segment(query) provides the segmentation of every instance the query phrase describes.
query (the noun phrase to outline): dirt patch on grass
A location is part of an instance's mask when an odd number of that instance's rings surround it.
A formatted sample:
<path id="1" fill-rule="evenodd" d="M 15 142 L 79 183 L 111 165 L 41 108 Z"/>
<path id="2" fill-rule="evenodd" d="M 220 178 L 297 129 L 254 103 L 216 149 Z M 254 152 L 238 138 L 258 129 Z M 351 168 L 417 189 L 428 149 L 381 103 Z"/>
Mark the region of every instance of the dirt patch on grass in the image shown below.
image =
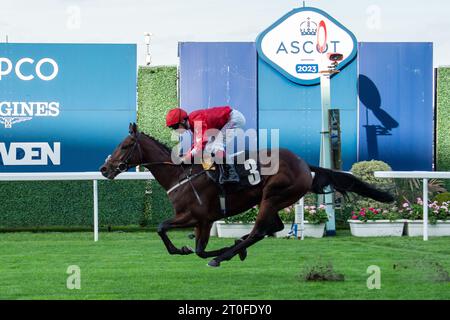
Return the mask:
<path id="1" fill-rule="evenodd" d="M 319 263 L 307 267 L 301 272 L 299 276 L 300 280 L 307 281 L 345 281 L 345 277 L 343 274 L 337 273 L 334 269 L 331 263 L 322 264 L 324 263 Z"/>
<path id="2" fill-rule="evenodd" d="M 441 282 L 450 282 L 450 276 L 448 271 L 438 262 L 430 262 L 432 269 L 433 267 L 434 275 L 434 281 Z"/>
<path id="3" fill-rule="evenodd" d="M 409 268 L 419 267 L 424 272 L 426 277 L 429 281 L 438 282 L 450 282 L 450 275 L 449 273 L 442 264 L 436 261 L 423 260 L 413 263 L 415 264 L 395 263 L 393 265 L 393 269 L 397 271 L 405 270 Z"/>

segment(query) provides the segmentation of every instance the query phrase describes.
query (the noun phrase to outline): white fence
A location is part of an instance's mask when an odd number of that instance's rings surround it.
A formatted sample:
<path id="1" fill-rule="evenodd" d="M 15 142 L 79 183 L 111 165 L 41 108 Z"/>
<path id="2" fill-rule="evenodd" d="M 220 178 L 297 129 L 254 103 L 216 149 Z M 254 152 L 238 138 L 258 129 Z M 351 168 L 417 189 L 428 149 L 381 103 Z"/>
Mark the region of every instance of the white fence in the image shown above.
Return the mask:
<path id="1" fill-rule="evenodd" d="M 450 179 L 450 172 L 435 172 L 413 171 L 378 171 L 374 173 L 375 177 L 382 178 L 390 178 L 413 179 L 423 179 L 423 240 L 426 241 L 428 240 L 428 183 L 429 179 Z"/>
<path id="2" fill-rule="evenodd" d="M 93 203 L 94 241 L 98 241 L 98 180 L 108 180 L 98 172 L 72 172 L 70 173 L 0 173 L 0 181 L 89 181 L 93 181 L 93 193 L 94 199 Z M 428 241 L 428 183 L 429 179 L 450 179 L 450 172 L 433 172 L 411 171 L 378 171 L 374 173 L 375 177 L 382 178 L 423 179 L 423 239 Z M 119 175 L 116 180 L 149 180 L 154 178 L 150 172 L 127 172 Z M 296 222 L 300 222 L 300 230 L 303 231 L 303 202 L 295 208 L 297 209 Z"/>
<path id="3" fill-rule="evenodd" d="M 98 241 L 98 180 L 108 180 L 102 176 L 100 172 L 71 172 L 69 173 L 0 173 L 0 181 L 93 181 L 93 210 L 94 232 L 94 241 Z M 116 177 L 116 180 L 149 180 L 154 178 L 150 172 L 126 172 L 128 173 L 123 173 Z"/>

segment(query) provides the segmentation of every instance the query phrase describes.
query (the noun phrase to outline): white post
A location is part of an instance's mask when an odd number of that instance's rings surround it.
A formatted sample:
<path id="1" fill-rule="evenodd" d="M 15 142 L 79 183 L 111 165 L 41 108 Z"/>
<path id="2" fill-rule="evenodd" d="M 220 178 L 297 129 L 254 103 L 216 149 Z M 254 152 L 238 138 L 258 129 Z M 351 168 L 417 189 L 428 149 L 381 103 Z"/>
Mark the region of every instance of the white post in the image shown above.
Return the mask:
<path id="1" fill-rule="evenodd" d="M 300 223 L 301 235 L 301 240 L 304 240 L 304 232 L 305 228 L 304 223 L 304 199 L 303 197 L 300 201 L 301 210 L 300 215 L 301 219 Z"/>
<path id="2" fill-rule="evenodd" d="M 426 241 L 428 240 L 428 179 L 426 178 L 424 179 L 423 180 L 423 240 Z"/>
<path id="3" fill-rule="evenodd" d="M 304 240 L 304 198 L 301 198 L 297 204 L 296 203 L 295 210 L 296 215 L 295 217 L 295 221 L 297 224 L 297 231 L 300 232 L 301 238 L 301 240 Z M 298 233 L 297 236 L 298 238 Z"/>
<path id="4" fill-rule="evenodd" d="M 94 241 L 97 242 L 98 240 L 98 182 L 97 180 L 93 180 L 93 188 L 94 196 L 93 194 L 94 204 Z"/>

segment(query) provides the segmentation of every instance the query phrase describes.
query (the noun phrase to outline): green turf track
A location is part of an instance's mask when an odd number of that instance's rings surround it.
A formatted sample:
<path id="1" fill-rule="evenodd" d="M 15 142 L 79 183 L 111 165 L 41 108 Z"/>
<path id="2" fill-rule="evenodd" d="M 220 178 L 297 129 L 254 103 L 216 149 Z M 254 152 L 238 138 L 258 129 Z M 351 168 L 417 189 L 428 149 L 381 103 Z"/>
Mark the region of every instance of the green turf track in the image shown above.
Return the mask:
<path id="1" fill-rule="evenodd" d="M 99 243 L 92 242 L 92 233 L 14 233 L 0 234 L 0 299 L 450 299 L 450 282 L 442 280 L 442 269 L 450 271 L 450 238 L 432 238 L 426 243 L 419 238 L 375 238 L 367 239 L 355 238 L 346 234 L 331 238 L 305 240 L 265 239 L 251 248 L 245 262 L 234 259 L 215 269 L 206 266 L 207 261 L 194 256 L 169 256 L 155 232 L 142 233 L 101 233 Z M 298 279 L 303 270 L 312 264 L 332 262 L 336 272 L 345 274 L 345 282 L 307 282 Z M 369 265 L 378 265 L 381 269 L 381 290 L 368 290 L 366 285 L 367 277 L 366 270 Z M 70 290 L 66 288 L 67 270 L 68 265 L 78 265 L 81 269 L 81 290 Z M 193 240 L 189 240 L 186 232 L 176 232 L 169 234 L 177 245 L 193 245 Z M 209 248 L 216 248 L 230 244 L 233 240 L 212 238 Z"/>

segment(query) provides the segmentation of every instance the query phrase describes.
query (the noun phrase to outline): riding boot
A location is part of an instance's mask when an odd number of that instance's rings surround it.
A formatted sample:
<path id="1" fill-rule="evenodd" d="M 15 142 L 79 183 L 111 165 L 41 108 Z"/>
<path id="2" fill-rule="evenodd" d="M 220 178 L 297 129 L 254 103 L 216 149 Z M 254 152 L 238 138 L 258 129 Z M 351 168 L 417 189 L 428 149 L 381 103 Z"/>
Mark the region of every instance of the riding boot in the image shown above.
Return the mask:
<path id="1" fill-rule="evenodd" d="M 222 184 L 229 182 L 232 183 L 238 183 L 240 180 L 239 176 L 234 165 L 232 164 L 220 164 L 219 166 L 221 175 L 220 175 L 219 179 L 219 183 Z"/>

